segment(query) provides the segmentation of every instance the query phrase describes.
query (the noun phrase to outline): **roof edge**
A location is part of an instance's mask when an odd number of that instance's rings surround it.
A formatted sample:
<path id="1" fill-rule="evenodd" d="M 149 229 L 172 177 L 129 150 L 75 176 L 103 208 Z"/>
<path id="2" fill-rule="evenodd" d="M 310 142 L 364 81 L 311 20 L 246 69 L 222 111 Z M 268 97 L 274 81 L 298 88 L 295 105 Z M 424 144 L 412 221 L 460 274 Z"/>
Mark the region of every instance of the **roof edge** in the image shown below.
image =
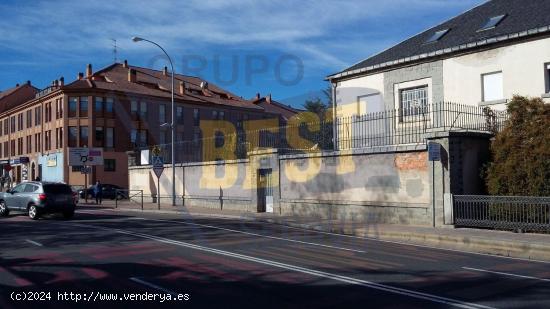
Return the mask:
<path id="1" fill-rule="evenodd" d="M 380 69 L 414 62 L 418 60 L 430 59 L 435 57 L 449 54 L 461 51 L 473 50 L 490 45 L 509 41 L 520 38 L 526 38 L 545 33 L 550 33 L 550 25 L 546 26 L 540 27 L 504 35 L 502 35 L 459 45 L 438 50 L 427 53 L 419 54 L 382 63 L 373 65 L 358 69 L 352 70 L 347 70 L 334 74 L 326 76 L 325 80 L 331 81 L 329 80 L 337 79 L 348 76 L 355 75 Z"/>

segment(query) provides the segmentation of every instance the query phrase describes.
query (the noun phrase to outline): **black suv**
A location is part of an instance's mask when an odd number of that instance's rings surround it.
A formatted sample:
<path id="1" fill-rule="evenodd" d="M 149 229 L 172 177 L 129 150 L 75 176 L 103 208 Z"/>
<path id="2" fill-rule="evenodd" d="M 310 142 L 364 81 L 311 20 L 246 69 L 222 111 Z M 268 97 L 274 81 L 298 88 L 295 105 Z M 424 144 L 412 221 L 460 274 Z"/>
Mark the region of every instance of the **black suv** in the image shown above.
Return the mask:
<path id="1" fill-rule="evenodd" d="M 63 183 L 49 182 L 26 182 L 18 185 L 6 192 L 0 193 L 0 216 L 7 216 L 11 210 L 27 212 L 30 218 L 34 220 L 39 218 L 41 215 L 51 213 L 62 213 L 64 217 L 68 219 L 74 217 L 75 207 L 75 199 L 73 191 L 69 185 Z"/>
<path id="2" fill-rule="evenodd" d="M 102 198 L 105 199 L 112 199 L 112 200 L 116 199 L 120 200 L 123 199 L 127 199 L 128 197 L 127 193 L 119 186 L 111 184 L 101 184 L 102 192 Z M 86 193 L 88 199 L 93 199 L 95 196 L 94 191 L 95 185 L 88 187 L 88 189 L 79 191 L 79 195 L 82 199 L 86 198 Z"/>

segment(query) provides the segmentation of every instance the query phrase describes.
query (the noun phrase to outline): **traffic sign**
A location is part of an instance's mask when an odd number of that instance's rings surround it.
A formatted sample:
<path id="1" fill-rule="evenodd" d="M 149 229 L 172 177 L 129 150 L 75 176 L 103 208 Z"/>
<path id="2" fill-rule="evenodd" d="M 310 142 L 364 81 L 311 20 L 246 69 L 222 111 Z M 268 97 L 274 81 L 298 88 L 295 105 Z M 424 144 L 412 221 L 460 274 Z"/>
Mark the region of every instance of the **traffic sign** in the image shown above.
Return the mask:
<path id="1" fill-rule="evenodd" d="M 433 142 L 429 142 L 428 145 L 428 149 L 429 161 L 440 161 L 441 159 L 441 145 L 437 143 Z"/>
<path id="2" fill-rule="evenodd" d="M 153 166 L 153 170 L 157 177 L 159 179 L 162 174 L 164 169 L 164 165 L 162 157 L 158 156 L 153 156 L 152 159 Z"/>
<path id="3" fill-rule="evenodd" d="M 72 166 L 97 165 L 103 165 L 103 148 L 93 148 L 81 147 L 79 148 L 69 148 L 69 165 Z"/>

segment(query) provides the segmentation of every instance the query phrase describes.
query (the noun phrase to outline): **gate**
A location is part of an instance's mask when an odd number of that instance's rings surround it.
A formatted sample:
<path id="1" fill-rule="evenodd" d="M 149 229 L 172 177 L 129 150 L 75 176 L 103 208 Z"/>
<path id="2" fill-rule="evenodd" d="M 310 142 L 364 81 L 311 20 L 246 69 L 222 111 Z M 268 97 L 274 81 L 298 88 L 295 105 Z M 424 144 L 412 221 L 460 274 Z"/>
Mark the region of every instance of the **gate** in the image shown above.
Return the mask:
<path id="1" fill-rule="evenodd" d="M 272 169 L 258 169 L 257 190 L 257 202 L 258 200 L 257 209 L 258 212 L 264 212 L 273 213 L 273 190 Z"/>

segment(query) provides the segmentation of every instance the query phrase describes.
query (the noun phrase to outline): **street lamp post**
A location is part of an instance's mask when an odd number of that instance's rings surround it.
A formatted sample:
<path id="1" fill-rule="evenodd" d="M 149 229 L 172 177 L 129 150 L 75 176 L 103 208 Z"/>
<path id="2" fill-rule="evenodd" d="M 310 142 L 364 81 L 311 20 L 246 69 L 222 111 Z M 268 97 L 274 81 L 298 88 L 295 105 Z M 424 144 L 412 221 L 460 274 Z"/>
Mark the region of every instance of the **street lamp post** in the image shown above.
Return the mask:
<path id="1" fill-rule="evenodd" d="M 136 42 L 145 41 L 150 43 L 160 48 L 164 53 L 168 59 L 170 63 L 171 69 L 171 121 L 170 125 L 171 131 L 171 158 L 172 164 L 171 162 L 172 168 L 172 205 L 175 206 L 176 204 L 176 198 L 175 175 L 175 116 L 174 93 L 174 68 L 173 63 L 170 57 L 164 48 L 158 44 L 152 41 L 143 38 L 137 37 L 133 37 L 132 41 Z"/>

